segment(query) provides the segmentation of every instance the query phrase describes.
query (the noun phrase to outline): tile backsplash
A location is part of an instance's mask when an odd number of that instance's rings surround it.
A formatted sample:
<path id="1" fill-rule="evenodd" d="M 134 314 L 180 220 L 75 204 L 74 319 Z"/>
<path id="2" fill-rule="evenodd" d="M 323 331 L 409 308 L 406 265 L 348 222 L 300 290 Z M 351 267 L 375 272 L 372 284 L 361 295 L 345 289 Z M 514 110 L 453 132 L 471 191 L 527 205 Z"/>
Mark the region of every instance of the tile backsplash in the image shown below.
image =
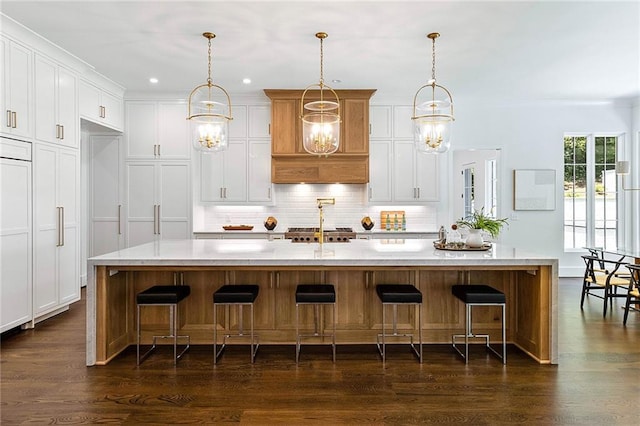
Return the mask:
<path id="1" fill-rule="evenodd" d="M 218 205 L 199 203 L 194 203 L 194 232 L 222 231 L 222 225 L 236 225 L 240 224 L 253 225 L 255 231 L 264 230 L 263 222 L 269 216 L 274 216 L 278 221 L 275 232 L 283 232 L 290 227 L 318 227 L 319 216 L 316 199 L 320 197 L 334 197 L 336 201 L 335 205 L 324 205 L 325 228 L 350 227 L 357 231 L 363 231 L 360 221 L 365 216 L 370 216 L 375 223 L 375 229 L 380 229 L 380 210 L 405 210 L 407 231 L 420 232 L 432 232 L 437 230 L 436 219 L 436 208 L 428 205 L 410 205 L 400 206 L 370 205 L 367 199 L 367 185 L 345 184 L 277 184 L 274 188 L 274 206 L 258 205 L 247 206 Z"/>

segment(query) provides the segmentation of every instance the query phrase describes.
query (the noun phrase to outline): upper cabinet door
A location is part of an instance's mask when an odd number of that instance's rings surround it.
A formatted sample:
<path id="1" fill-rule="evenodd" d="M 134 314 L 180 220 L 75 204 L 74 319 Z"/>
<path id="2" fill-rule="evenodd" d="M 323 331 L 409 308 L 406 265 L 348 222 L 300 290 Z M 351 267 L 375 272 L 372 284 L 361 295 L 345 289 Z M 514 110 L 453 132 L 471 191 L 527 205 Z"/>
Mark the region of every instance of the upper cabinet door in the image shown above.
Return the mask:
<path id="1" fill-rule="evenodd" d="M 271 116 L 271 110 L 269 105 L 256 105 L 252 106 L 249 106 L 249 138 L 270 138 Z"/>
<path id="2" fill-rule="evenodd" d="M 58 67 L 57 82 L 57 122 L 60 127 L 59 132 L 60 136 L 59 140 L 61 144 L 71 147 L 78 147 L 79 135 L 79 127 L 77 91 L 78 81 L 76 75 L 67 69 L 62 67 Z"/>
<path id="3" fill-rule="evenodd" d="M 158 136 L 157 142 L 158 146 L 158 157 L 164 159 L 189 159 L 191 152 L 191 142 L 189 128 L 189 122 L 187 119 L 187 108 L 186 103 L 180 102 L 159 102 L 157 108 L 157 114 Z"/>
<path id="4" fill-rule="evenodd" d="M 95 86 L 85 81 L 81 80 L 79 86 L 79 107 L 80 115 L 84 118 L 113 129 L 120 131 L 123 129 L 123 101 L 122 99 Z"/>
<path id="5" fill-rule="evenodd" d="M 127 102 L 125 107 L 126 121 L 126 128 L 125 132 L 127 144 L 127 157 L 134 159 L 150 158 L 152 159 L 157 157 L 157 146 L 158 142 L 157 129 L 157 106 L 155 102 Z"/>
<path id="6" fill-rule="evenodd" d="M 35 138 L 41 141 L 60 144 L 75 148 L 77 147 L 78 135 L 76 99 L 76 76 L 72 73 L 54 62 L 40 55 L 36 55 L 35 60 Z"/>
<path id="7" fill-rule="evenodd" d="M 368 197 L 370 202 L 388 202 L 392 201 L 392 189 L 391 184 L 392 180 L 391 167 L 393 156 L 392 142 L 388 140 L 373 140 L 370 145 L 370 171 L 369 192 Z"/>
<path id="8" fill-rule="evenodd" d="M 35 135 L 36 139 L 47 142 L 57 142 L 60 136 L 60 132 L 56 117 L 57 105 L 56 93 L 57 77 L 57 65 L 41 56 L 36 54 L 35 61 Z"/>
<path id="9" fill-rule="evenodd" d="M 370 106 L 370 138 L 375 139 L 390 139 L 392 136 L 392 129 L 391 125 L 392 121 L 392 106 Z"/>
<path id="10" fill-rule="evenodd" d="M 299 114 L 299 101 L 294 99 L 274 99 L 272 102 L 272 121 L 271 119 L 272 154 L 276 155 L 283 154 L 297 154 L 303 152 L 299 135 L 301 135 L 300 131 Z"/>
<path id="11" fill-rule="evenodd" d="M 369 154 L 369 99 L 345 99 L 341 101 L 341 117 L 342 121 L 341 128 L 342 140 L 340 141 L 339 152 L 347 154 Z"/>
<path id="12" fill-rule="evenodd" d="M 123 100 L 107 92 L 103 91 L 101 94 L 101 104 L 103 108 L 103 122 L 113 128 L 118 130 L 123 129 Z"/>
<path id="13" fill-rule="evenodd" d="M 2 73 L 2 92 L 0 96 L 3 101 L 2 113 L 3 117 L 1 129 L 3 133 L 15 137 L 19 137 L 27 139 L 33 136 L 33 121 L 30 105 L 32 98 L 33 54 L 31 50 L 2 36 Z"/>
<path id="14" fill-rule="evenodd" d="M 394 138 L 402 138 L 413 139 L 413 123 L 411 118 L 413 114 L 413 106 L 393 106 L 393 133 Z"/>

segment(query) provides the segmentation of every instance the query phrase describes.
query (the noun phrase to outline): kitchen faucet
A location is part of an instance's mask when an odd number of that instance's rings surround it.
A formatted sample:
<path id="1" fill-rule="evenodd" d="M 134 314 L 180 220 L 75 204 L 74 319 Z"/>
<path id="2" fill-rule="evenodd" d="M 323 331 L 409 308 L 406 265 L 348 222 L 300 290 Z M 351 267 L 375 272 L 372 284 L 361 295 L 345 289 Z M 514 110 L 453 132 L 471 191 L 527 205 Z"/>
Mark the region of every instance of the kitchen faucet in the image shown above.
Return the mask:
<path id="1" fill-rule="evenodd" d="M 319 232 L 314 235 L 318 238 L 319 245 L 322 245 L 324 241 L 324 228 L 323 224 L 324 222 L 323 205 L 335 205 L 335 198 L 317 198 L 317 203 L 319 211 Z"/>

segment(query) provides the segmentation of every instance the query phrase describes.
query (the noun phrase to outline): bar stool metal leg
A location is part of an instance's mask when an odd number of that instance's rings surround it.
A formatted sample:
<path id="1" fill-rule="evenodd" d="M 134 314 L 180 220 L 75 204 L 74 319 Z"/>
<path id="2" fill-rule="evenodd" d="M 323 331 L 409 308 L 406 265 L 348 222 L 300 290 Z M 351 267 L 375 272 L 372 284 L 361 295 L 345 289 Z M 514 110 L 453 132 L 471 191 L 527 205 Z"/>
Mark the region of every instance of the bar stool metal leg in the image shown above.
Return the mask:
<path id="1" fill-rule="evenodd" d="M 421 304 L 415 303 L 400 303 L 404 305 L 414 305 L 415 311 L 417 309 L 419 342 L 419 348 L 416 349 L 412 333 L 399 333 L 397 326 L 397 313 L 398 303 L 382 303 L 382 333 L 377 335 L 377 343 L 376 343 L 378 351 L 381 356 L 383 363 L 386 361 L 386 337 L 410 337 L 410 346 L 413 352 L 421 364 L 423 359 L 421 309 Z M 386 305 L 392 305 L 393 312 L 392 333 L 386 333 Z"/>
<path id="2" fill-rule="evenodd" d="M 506 304 L 494 303 L 465 303 L 465 335 L 457 334 L 452 335 L 452 346 L 464 359 L 466 364 L 468 361 L 469 339 L 476 338 L 485 338 L 485 348 L 494 353 L 497 357 L 501 359 L 503 364 L 506 364 L 506 333 L 505 322 Z M 501 306 L 501 319 L 502 353 L 500 353 L 493 348 L 490 344 L 490 338 L 489 334 L 477 334 L 473 332 L 473 325 L 472 314 L 474 306 Z M 457 347 L 456 342 L 458 338 L 464 338 L 464 353 Z"/>
<path id="3" fill-rule="evenodd" d="M 319 327 L 323 322 L 324 315 L 320 311 L 320 306 L 329 304 L 332 305 L 332 332 L 331 336 L 332 340 L 331 342 L 332 350 L 332 360 L 335 364 L 336 358 L 336 323 L 335 302 L 321 303 L 308 303 L 296 302 L 296 364 L 299 364 L 299 357 L 301 349 L 301 343 L 302 337 L 328 337 L 328 335 L 323 333 Z M 300 333 L 299 314 L 300 305 L 313 305 L 314 311 L 314 333 L 306 335 Z"/>
<path id="4" fill-rule="evenodd" d="M 218 336 L 217 323 L 214 326 L 213 346 L 214 352 L 214 364 L 217 364 L 217 360 L 222 354 L 227 344 L 227 338 L 236 337 L 244 337 L 245 335 L 243 321 L 243 305 L 249 305 L 250 309 L 250 355 L 251 363 L 255 363 L 255 359 L 259 345 L 258 335 L 255 335 L 254 326 L 254 303 L 214 303 L 214 307 L 213 312 L 214 318 L 217 318 L 217 305 L 224 305 L 229 306 L 233 305 L 238 306 L 238 333 L 235 334 L 227 333 L 223 335 L 223 341 L 218 350 L 217 347 L 217 334 Z"/>

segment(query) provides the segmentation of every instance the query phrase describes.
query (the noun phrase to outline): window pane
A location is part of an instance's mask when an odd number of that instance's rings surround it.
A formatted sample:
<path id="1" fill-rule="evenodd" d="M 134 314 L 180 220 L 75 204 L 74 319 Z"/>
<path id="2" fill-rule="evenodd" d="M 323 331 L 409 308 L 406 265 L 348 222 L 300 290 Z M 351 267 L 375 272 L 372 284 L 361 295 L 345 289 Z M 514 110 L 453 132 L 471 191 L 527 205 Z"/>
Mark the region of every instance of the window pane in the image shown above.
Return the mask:
<path id="1" fill-rule="evenodd" d="M 585 136 L 582 136 L 574 138 L 575 144 L 575 164 L 586 164 L 586 146 L 587 140 Z"/>
<path id="2" fill-rule="evenodd" d="M 586 166 L 575 166 L 575 189 L 577 197 L 585 197 L 586 193 Z"/>
<path id="3" fill-rule="evenodd" d="M 605 158 L 605 162 L 608 164 L 615 164 L 616 152 L 616 144 L 617 138 L 615 137 L 608 137 L 607 139 L 606 137 Z"/>
<path id="4" fill-rule="evenodd" d="M 595 140 L 595 163 L 597 164 L 601 164 L 605 162 L 605 138 L 603 137 L 596 137 Z"/>
<path id="5" fill-rule="evenodd" d="M 574 138 L 570 137 L 565 137 L 564 140 L 564 160 L 565 164 L 572 163 L 574 162 Z"/>

